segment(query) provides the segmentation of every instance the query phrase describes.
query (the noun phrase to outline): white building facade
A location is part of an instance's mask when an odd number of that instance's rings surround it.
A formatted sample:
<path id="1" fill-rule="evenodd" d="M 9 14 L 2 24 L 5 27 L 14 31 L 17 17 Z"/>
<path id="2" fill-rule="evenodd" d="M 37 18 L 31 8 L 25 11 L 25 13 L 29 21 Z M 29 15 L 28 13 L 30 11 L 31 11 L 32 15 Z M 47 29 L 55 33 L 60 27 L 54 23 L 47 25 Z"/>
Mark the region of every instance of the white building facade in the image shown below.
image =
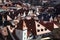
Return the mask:
<path id="1" fill-rule="evenodd" d="M 16 29 L 16 35 L 19 39 L 20 40 L 27 40 L 28 39 L 27 36 L 27 28 L 25 22 L 23 22 L 23 26 L 21 31 L 21 29 Z"/>

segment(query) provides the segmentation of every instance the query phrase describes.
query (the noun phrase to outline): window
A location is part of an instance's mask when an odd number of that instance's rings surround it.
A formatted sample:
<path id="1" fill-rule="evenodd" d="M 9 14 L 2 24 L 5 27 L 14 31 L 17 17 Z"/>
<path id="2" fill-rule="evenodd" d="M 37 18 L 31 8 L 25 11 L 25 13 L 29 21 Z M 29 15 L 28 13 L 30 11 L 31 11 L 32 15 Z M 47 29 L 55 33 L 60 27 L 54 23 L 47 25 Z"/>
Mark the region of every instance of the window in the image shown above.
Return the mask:
<path id="1" fill-rule="evenodd" d="M 37 26 L 40 27 L 39 23 Z"/>
<path id="2" fill-rule="evenodd" d="M 47 29 L 48 28 L 45 28 L 45 32 Z"/>
<path id="3" fill-rule="evenodd" d="M 23 34 L 26 35 L 26 33 Z"/>
<path id="4" fill-rule="evenodd" d="M 40 32 L 39 28 L 37 31 Z"/>
<path id="5" fill-rule="evenodd" d="M 43 31 L 43 29 L 40 30 Z"/>
<path id="6" fill-rule="evenodd" d="M 24 38 L 25 40 L 25 37 Z"/>

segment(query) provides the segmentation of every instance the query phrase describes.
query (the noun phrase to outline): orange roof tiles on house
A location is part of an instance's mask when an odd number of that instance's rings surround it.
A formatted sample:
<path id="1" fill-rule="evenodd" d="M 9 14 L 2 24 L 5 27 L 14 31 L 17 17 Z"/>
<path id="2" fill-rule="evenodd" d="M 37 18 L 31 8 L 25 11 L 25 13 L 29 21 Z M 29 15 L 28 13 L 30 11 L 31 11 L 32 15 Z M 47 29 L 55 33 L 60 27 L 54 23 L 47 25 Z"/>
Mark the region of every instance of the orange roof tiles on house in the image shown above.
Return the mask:
<path id="1" fill-rule="evenodd" d="M 36 29 L 35 20 L 33 18 L 29 20 L 25 20 L 27 28 L 28 28 L 28 31 L 31 31 L 35 36 L 36 34 Z"/>
<path id="2" fill-rule="evenodd" d="M 54 27 L 53 22 L 49 22 L 45 23 L 44 22 L 40 22 L 40 24 L 41 24 L 51 31 L 55 28 Z"/>
<path id="3" fill-rule="evenodd" d="M 27 29 L 27 28 L 26 24 L 24 20 L 20 20 L 20 21 L 17 26 L 17 29 L 22 30 Z"/>
<path id="4" fill-rule="evenodd" d="M 28 37 L 31 32 L 35 35 L 37 35 L 36 30 L 36 26 L 35 21 L 37 21 L 32 18 L 28 20 L 27 19 L 21 20 L 20 21 L 18 24 L 18 25 L 17 29 L 22 30 L 26 27 L 27 27 L 28 33 Z M 40 24 L 47 28 L 48 30 L 52 31 L 54 29 L 54 25 L 53 22 L 49 22 L 45 23 L 42 21 L 40 21 Z"/>
<path id="5" fill-rule="evenodd" d="M 17 29 L 21 29 L 22 31 L 23 27 L 23 20 L 19 20 L 21 21 L 17 24 Z"/>

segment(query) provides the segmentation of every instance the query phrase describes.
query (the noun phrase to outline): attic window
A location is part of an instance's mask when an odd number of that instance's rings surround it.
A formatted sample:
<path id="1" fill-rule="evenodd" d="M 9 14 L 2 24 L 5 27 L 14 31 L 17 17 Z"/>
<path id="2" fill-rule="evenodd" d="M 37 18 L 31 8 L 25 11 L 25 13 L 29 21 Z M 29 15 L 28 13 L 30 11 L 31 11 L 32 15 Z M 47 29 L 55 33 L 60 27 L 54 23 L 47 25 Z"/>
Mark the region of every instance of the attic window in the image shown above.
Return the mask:
<path id="1" fill-rule="evenodd" d="M 47 29 L 48 28 L 45 28 L 45 32 Z"/>
<path id="2" fill-rule="evenodd" d="M 37 26 L 40 27 L 39 23 Z"/>
<path id="3" fill-rule="evenodd" d="M 40 30 L 43 31 L 43 29 Z"/>
<path id="4" fill-rule="evenodd" d="M 40 32 L 39 28 L 37 31 Z"/>

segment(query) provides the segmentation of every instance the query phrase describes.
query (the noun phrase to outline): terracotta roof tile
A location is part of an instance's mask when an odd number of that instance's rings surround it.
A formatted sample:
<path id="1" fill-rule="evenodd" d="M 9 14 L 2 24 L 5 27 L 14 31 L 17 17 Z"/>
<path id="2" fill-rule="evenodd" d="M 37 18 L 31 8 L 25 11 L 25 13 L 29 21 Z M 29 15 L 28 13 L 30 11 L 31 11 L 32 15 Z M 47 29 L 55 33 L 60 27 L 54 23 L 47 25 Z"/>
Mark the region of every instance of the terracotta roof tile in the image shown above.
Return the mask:
<path id="1" fill-rule="evenodd" d="M 17 26 L 17 29 L 23 30 L 23 20 L 20 20 L 20 21 Z"/>
<path id="2" fill-rule="evenodd" d="M 51 31 L 54 29 L 53 25 L 54 27 L 53 22 L 51 22 L 43 23 L 45 22 L 40 22 L 40 24 L 41 24 Z"/>
<path id="3" fill-rule="evenodd" d="M 36 35 L 36 29 L 35 20 L 33 18 L 29 20 L 25 20 L 27 28 L 28 28 L 28 31 L 30 31 L 35 35 Z M 33 30 L 31 30 L 31 29 L 32 29 Z"/>

